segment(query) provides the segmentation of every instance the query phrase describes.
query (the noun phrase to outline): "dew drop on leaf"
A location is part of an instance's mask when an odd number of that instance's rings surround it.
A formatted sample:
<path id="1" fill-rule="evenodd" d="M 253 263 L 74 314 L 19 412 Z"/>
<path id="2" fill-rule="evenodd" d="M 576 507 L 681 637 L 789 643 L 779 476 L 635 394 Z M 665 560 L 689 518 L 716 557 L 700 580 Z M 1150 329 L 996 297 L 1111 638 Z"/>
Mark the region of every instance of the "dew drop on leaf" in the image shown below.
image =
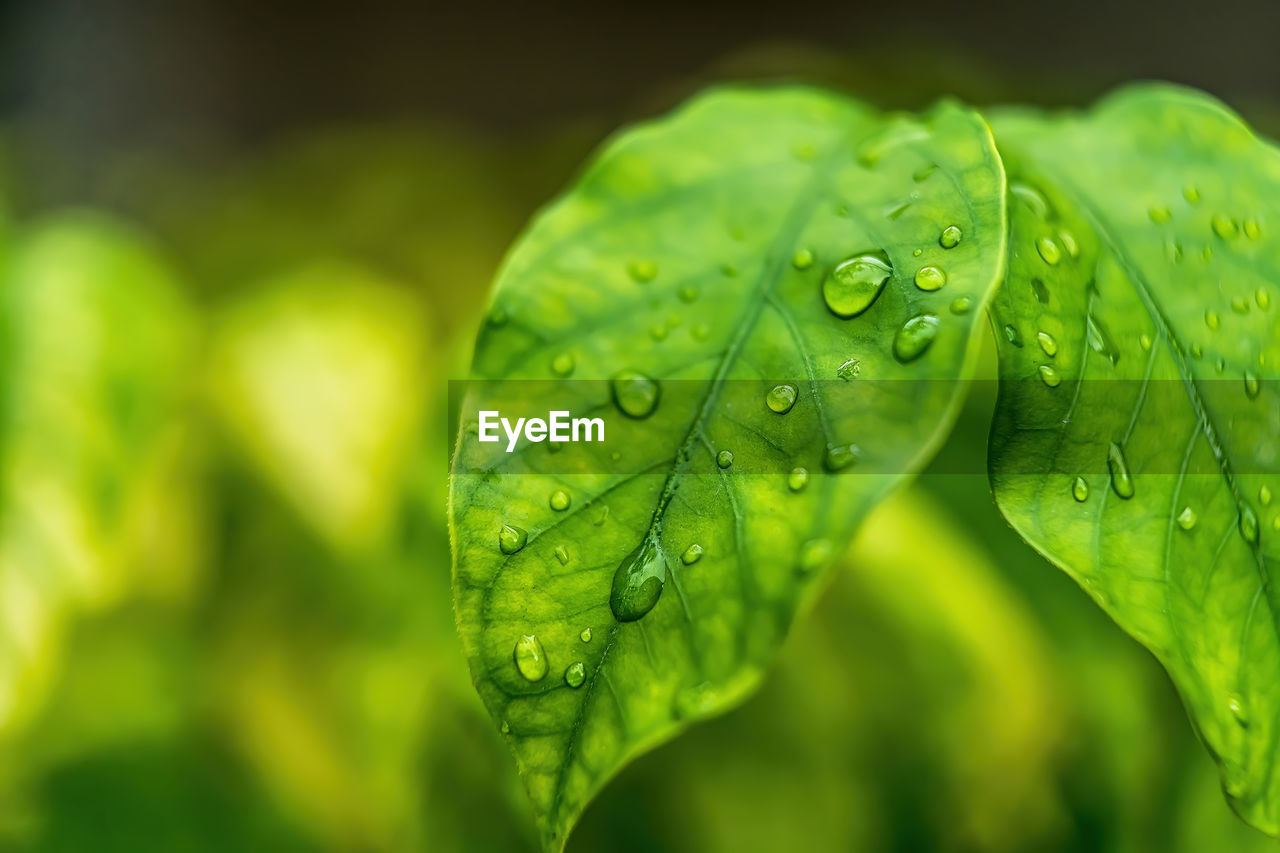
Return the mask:
<path id="1" fill-rule="evenodd" d="M 1087 500 L 1089 496 L 1089 488 L 1087 482 L 1083 477 L 1077 476 L 1072 485 L 1072 496 L 1078 502 L 1083 502 Z"/>
<path id="2" fill-rule="evenodd" d="M 1256 240 L 1260 238 L 1261 234 L 1261 229 L 1259 223 L 1255 220 L 1244 220 L 1242 227 L 1245 236 L 1252 240 Z"/>
<path id="3" fill-rule="evenodd" d="M 825 451 L 823 462 L 826 469 L 833 472 L 839 471 L 852 465 L 857 461 L 860 455 L 860 448 L 855 444 L 842 444 L 838 445 L 828 445 Z"/>
<path id="4" fill-rule="evenodd" d="M 1058 245 L 1052 238 L 1046 237 L 1037 238 L 1036 247 L 1038 253 L 1045 263 L 1052 266 L 1058 264 L 1061 258 L 1061 251 Z"/>
<path id="5" fill-rule="evenodd" d="M 939 317 L 931 314 L 921 314 L 909 319 L 898 329 L 893 342 L 893 352 L 896 359 L 904 364 L 918 359 L 930 346 L 936 338 L 940 325 Z"/>
<path id="6" fill-rule="evenodd" d="M 871 307 L 882 292 L 893 270 L 888 258 L 883 252 L 866 252 L 839 262 L 824 280 L 822 287 L 824 301 L 830 311 L 837 316 L 846 319 L 857 316 Z"/>
<path id="7" fill-rule="evenodd" d="M 860 363 L 858 359 L 848 359 L 839 366 L 836 371 L 837 377 L 843 380 L 849 381 L 856 377 L 860 374 L 861 368 Z"/>
<path id="8" fill-rule="evenodd" d="M 718 466 L 722 469 L 727 469 L 733 464 L 734 458 L 734 454 L 728 450 L 722 450 L 717 454 L 716 461 Z"/>
<path id="9" fill-rule="evenodd" d="M 585 681 L 585 665 L 581 662 L 574 662 L 567 667 L 564 674 L 565 683 L 570 687 L 575 689 L 581 686 Z"/>
<path id="10" fill-rule="evenodd" d="M 939 244 L 945 249 L 950 249 L 955 247 L 961 242 L 962 236 L 962 231 L 958 226 L 952 225 L 945 228 L 942 232 L 939 239 Z"/>
<path id="11" fill-rule="evenodd" d="M 1009 192 L 1040 219 L 1046 218 L 1049 212 L 1049 204 L 1043 194 L 1038 190 L 1026 184 L 1018 182 L 1014 182 L 1009 185 Z"/>
<path id="12" fill-rule="evenodd" d="M 1258 497 L 1260 503 L 1264 506 L 1266 506 L 1270 504 L 1272 497 L 1272 493 L 1269 487 L 1264 484 L 1259 488 Z"/>
<path id="13" fill-rule="evenodd" d="M 1193 529 L 1198 519 L 1198 517 L 1194 510 L 1189 507 L 1185 507 L 1176 518 L 1176 520 L 1180 528 L 1186 531 Z"/>
<path id="14" fill-rule="evenodd" d="M 1117 496 L 1126 500 L 1133 497 L 1135 491 L 1133 482 L 1123 450 L 1118 443 L 1111 442 L 1109 446 L 1107 462 L 1112 488 Z"/>
<path id="15" fill-rule="evenodd" d="M 1079 254 L 1079 248 L 1073 234 L 1066 230 L 1060 230 L 1058 236 L 1059 242 L 1070 258 L 1076 258 Z"/>
<path id="16" fill-rule="evenodd" d="M 710 334 L 710 328 L 704 323 L 697 323 L 691 328 L 690 333 L 692 338 L 697 341 L 703 341 L 707 340 Z"/>
<path id="17" fill-rule="evenodd" d="M 802 467 L 797 467 L 792 470 L 788 476 L 788 487 L 793 492 L 798 492 L 803 491 L 807 484 L 808 480 L 808 471 Z"/>
<path id="18" fill-rule="evenodd" d="M 1217 330 L 1220 325 L 1220 320 L 1219 315 L 1215 312 L 1210 310 L 1205 313 L 1204 320 L 1206 327 L 1212 330 Z"/>
<path id="19" fill-rule="evenodd" d="M 952 301 L 950 308 L 951 313 L 957 315 L 963 315 L 969 313 L 972 309 L 972 301 L 970 297 L 966 296 L 961 296 Z"/>
<path id="20" fill-rule="evenodd" d="M 1235 221 L 1229 217 L 1221 214 L 1215 214 L 1211 219 L 1211 226 L 1214 233 L 1222 239 L 1233 239 L 1239 234 L 1239 229 Z"/>
<path id="21" fill-rule="evenodd" d="M 658 602 L 665 584 L 668 562 L 666 555 L 653 535 L 646 537 L 619 565 L 614 574 L 610 597 L 610 607 L 616 619 L 621 622 L 636 621 L 648 613 Z"/>
<path id="22" fill-rule="evenodd" d="M 567 548 L 563 545 L 557 545 L 553 552 L 558 561 L 563 565 L 567 565 L 570 558 Z"/>
<path id="23" fill-rule="evenodd" d="M 1021 334 L 1017 328 L 1011 324 L 1006 324 L 1003 331 L 1006 339 L 1010 344 L 1021 349 L 1023 343 Z"/>
<path id="24" fill-rule="evenodd" d="M 1201 196 L 1199 191 L 1196 187 L 1188 185 L 1184 188 L 1183 195 L 1187 202 L 1194 204 L 1199 203 Z"/>
<path id="25" fill-rule="evenodd" d="M 557 489 L 551 495 L 549 499 L 549 506 L 554 510 L 558 512 L 567 510 L 571 504 L 571 499 L 568 493 L 563 490 Z"/>
<path id="26" fill-rule="evenodd" d="M 831 543 L 825 539 L 813 539 L 805 542 L 801 547 L 797 566 L 801 572 L 808 573 L 820 567 L 830 559 L 832 552 Z"/>
<path id="27" fill-rule="evenodd" d="M 1260 390 L 1260 382 L 1257 376 L 1250 370 L 1244 371 L 1244 383 L 1246 395 L 1249 399 L 1255 399 L 1259 396 Z"/>
<path id="28" fill-rule="evenodd" d="M 658 265 L 652 261 L 634 261 L 628 264 L 627 269 L 628 273 L 633 280 L 638 283 L 646 283 L 655 279 L 658 273 Z"/>
<path id="29" fill-rule="evenodd" d="M 1144 333 L 1139 336 L 1139 341 L 1141 348 L 1145 351 L 1150 351 L 1152 344 L 1152 339 L 1148 334 Z"/>
<path id="30" fill-rule="evenodd" d="M 684 303 L 689 304 L 697 300 L 699 294 L 696 288 L 689 286 L 684 286 L 679 289 L 678 294 L 678 298 Z"/>
<path id="31" fill-rule="evenodd" d="M 537 682 L 546 676 L 549 667 L 546 655 L 541 643 L 535 635 L 523 635 L 516 642 L 513 654 L 515 665 L 520 675 L 530 682 Z"/>
<path id="32" fill-rule="evenodd" d="M 772 411 L 778 414 L 785 414 L 791 410 L 797 400 L 797 390 L 795 386 L 788 384 L 779 384 L 766 393 L 766 405 Z"/>
<path id="33" fill-rule="evenodd" d="M 1086 317 L 1086 338 L 1090 348 L 1107 359 L 1112 365 L 1116 365 L 1120 359 L 1120 352 L 1106 326 L 1101 320 L 1091 314 Z"/>
<path id="34" fill-rule="evenodd" d="M 1037 300 L 1043 304 L 1048 304 L 1050 300 L 1050 294 L 1048 289 L 1043 280 L 1039 278 L 1033 277 L 1030 283 Z"/>
<path id="35" fill-rule="evenodd" d="M 1257 516 L 1252 507 L 1245 503 L 1241 503 L 1239 510 L 1239 531 L 1246 542 L 1252 545 L 1257 545 L 1259 541 L 1259 524 Z"/>
<path id="36" fill-rule="evenodd" d="M 1249 300 L 1245 297 L 1237 296 L 1232 298 L 1230 304 L 1233 312 L 1242 315 L 1247 314 L 1251 307 Z"/>
<path id="37" fill-rule="evenodd" d="M 614 403 L 623 414 L 635 419 L 643 419 L 652 414 L 658 404 L 660 394 L 658 383 L 650 377 L 636 371 L 622 371 L 614 376 L 611 381 L 611 391 Z"/>
<path id="38" fill-rule="evenodd" d="M 1153 223 L 1165 223 L 1169 221 L 1172 215 L 1169 208 L 1161 206 L 1153 206 L 1148 210 L 1149 217 Z"/>
<path id="39" fill-rule="evenodd" d="M 1037 333 L 1037 339 L 1042 349 L 1047 356 L 1052 357 L 1056 355 L 1057 351 L 1057 343 L 1055 338 L 1047 332 L 1042 331 Z"/>
<path id="40" fill-rule="evenodd" d="M 945 271 L 936 266 L 929 265 L 919 269 L 914 278 L 915 285 L 922 291 L 930 292 L 938 290 L 946 284 L 947 278 Z"/>
<path id="41" fill-rule="evenodd" d="M 1061 377 L 1057 370 L 1051 365 L 1045 364 L 1039 366 L 1038 370 L 1042 380 L 1047 387 L 1054 388 L 1059 386 L 1061 382 Z"/>
<path id="42" fill-rule="evenodd" d="M 814 256 L 811 250 L 803 248 L 795 252 L 792 259 L 792 265 L 798 270 L 805 270 L 812 266 L 814 262 Z"/>
<path id="43" fill-rule="evenodd" d="M 566 377 L 570 375 L 574 371 L 576 364 L 573 354 L 568 352 L 561 352 L 554 356 L 551 362 L 551 369 L 557 376 Z"/>
<path id="44" fill-rule="evenodd" d="M 692 565 L 700 560 L 704 552 L 702 546 L 694 542 L 685 550 L 680 559 L 684 565 Z"/>
<path id="45" fill-rule="evenodd" d="M 590 643 L 592 639 L 592 629 L 588 627 L 582 630 L 579 635 L 581 642 L 586 643 Z"/>
<path id="46" fill-rule="evenodd" d="M 499 545 L 502 553 L 510 555 L 518 552 L 525 546 L 527 539 L 527 531 L 517 526 L 504 524 L 500 529 L 499 538 Z"/>

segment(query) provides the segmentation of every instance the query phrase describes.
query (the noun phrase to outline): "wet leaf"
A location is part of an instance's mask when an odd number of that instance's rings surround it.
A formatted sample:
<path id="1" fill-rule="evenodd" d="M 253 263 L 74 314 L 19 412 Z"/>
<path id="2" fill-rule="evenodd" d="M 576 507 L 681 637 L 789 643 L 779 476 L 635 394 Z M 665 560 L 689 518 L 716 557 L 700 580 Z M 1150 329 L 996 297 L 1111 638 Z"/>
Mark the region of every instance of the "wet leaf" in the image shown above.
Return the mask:
<path id="1" fill-rule="evenodd" d="M 1001 272 L 1004 249 L 1004 179 L 985 124 L 971 111 L 944 104 L 921 118 L 883 115 L 836 95 L 801 88 L 767 91 L 720 90 L 697 99 L 672 116 L 629 131 L 611 143 L 567 194 L 539 217 L 514 248 L 501 271 L 465 398 L 451 494 L 458 620 L 477 689 L 513 747 L 548 849 L 558 849 L 586 802 L 625 762 L 697 720 L 732 706 L 754 687 L 796 615 L 871 505 L 924 463 L 948 428 L 975 354 L 977 318 Z M 482 444 L 479 412 L 494 410 L 512 420 L 562 410 L 604 420 L 604 442 L 560 444 L 523 437 L 507 454 L 507 440 Z M 963 236 L 941 240 L 953 225 Z"/>
<path id="2" fill-rule="evenodd" d="M 1280 776 L 1275 759 L 1280 741 L 1280 601 L 1274 579 L 1280 560 L 1280 419 L 1277 271 L 1280 267 L 1280 154 L 1219 103 L 1201 94 L 1161 85 L 1121 91 L 1085 115 L 999 114 L 995 124 L 1011 182 L 1009 277 L 991 308 L 1000 347 L 1001 395 L 991 441 L 992 481 L 1000 508 L 1023 537 L 1077 580 L 1119 624 L 1154 652 L 1173 677 L 1200 735 L 1218 762 L 1229 799 L 1242 817 L 1270 833 L 1280 832 Z"/>

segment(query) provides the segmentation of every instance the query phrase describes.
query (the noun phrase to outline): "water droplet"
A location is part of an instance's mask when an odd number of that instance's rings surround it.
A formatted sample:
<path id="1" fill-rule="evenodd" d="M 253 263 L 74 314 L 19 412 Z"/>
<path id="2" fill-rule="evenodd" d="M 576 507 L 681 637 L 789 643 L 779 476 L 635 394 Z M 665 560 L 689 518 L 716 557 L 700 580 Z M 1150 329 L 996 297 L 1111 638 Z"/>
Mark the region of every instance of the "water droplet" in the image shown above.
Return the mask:
<path id="1" fill-rule="evenodd" d="M 848 359 L 839 366 L 836 371 L 837 378 L 848 381 L 858 376 L 861 369 L 859 359 Z"/>
<path id="2" fill-rule="evenodd" d="M 785 414 L 791 410 L 797 400 L 797 390 L 795 386 L 788 384 L 779 384 L 768 391 L 765 400 L 768 407 L 771 411 L 780 414 Z"/>
<path id="3" fill-rule="evenodd" d="M 1060 230 L 1058 236 L 1059 242 L 1070 258 L 1076 258 L 1079 254 L 1079 249 L 1078 244 L 1072 233 L 1066 230 Z"/>
<path id="4" fill-rule="evenodd" d="M 920 290 L 928 292 L 935 291 L 944 286 L 947 280 L 946 273 L 938 267 L 930 265 L 919 268 L 913 281 Z"/>
<path id="5" fill-rule="evenodd" d="M 798 569 L 802 572 L 807 573 L 811 572 L 825 564 L 830 558 L 833 550 L 830 542 L 824 539 L 813 539 L 805 542 L 801 547 L 798 562 Z"/>
<path id="6" fill-rule="evenodd" d="M 1043 364 L 1038 367 L 1041 378 L 1045 385 L 1051 388 L 1055 388 L 1059 386 L 1061 382 L 1061 377 L 1055 368 L 1047 364 Z"/>
<path id="7" fill-rule="evenodd" d="M 1022 183 L 1014 182 L 1009 185 L 1009 192 L 1026 206 L 1031 212 L 1041 219 L 1047 218 L 1049 211 L 1049 204 L 1044 195 L 1031 186 Z"/>
<path id="8" fill-rule="evenodd" d="M 909 319 L 898 329 L 893 342 L 893 353 L 899 362 L 908 363 L 920 357 L 933 343 L 940 327 L 940 321 L 937 316 L 930 314 L 921 314 Z"/>
<path id="9" fill-rule="evenodd" d="M 586 627 L 581 631 L 579 635 L 581 642 L 586 643 L 590 643 L 592 639 L 592 630 L 590 627 Z"/>
<path id="10" fill-rule="evenodd" d="M 797 467 L 792 470 L 788 476 L 788 487 L 793 492 L 798 492 L 803 491 L 807 484 L 809 476 L 807 470 L 802 467 Z"/>
<path id="11" fill-rule="evenodd" d="M 1203 354 L 1202 348 L 1197 344 L 1193 344 L 1190 348 L 1190 353 L 1192 357 L 1198 360 L 1202 358 Z"/>
<path id="12" fill-rule="evenodd" d="M 488 319 L 489 324 L 495 328 L 500 328 L 506 325 L 509 320 L 509 316 L 506 310 L 500 307 L 494 307 Z"/>
<path id="13" fill-rule="evenodd" d="M 1148 334 L 1144 333 L 1139 336 L 1139 341 L 1141 348 L 1145 351 L 1150 351 L 1152 346 L 1152 339 Z"/>
<path id="14" fill-rule="evenodd" d="M 1198 517 L 1194 510 L 1187 505 L 1176 518 L 1178 525 L 1185 531 L 1190 531 L 1196 524 Z"/>
<path id="15" fill-rule="evenodd" d="M 1181 262 L 1183 257 L 1183 250 L 1180 244 L 1176 241 L 1169 241 L 1166 245 L 1166 256 L 1170 262 L 1176 264 Z"/>
<path id="16" fill-rule="evenodd" d="M 734 265 L 726 263 L 720 266 L 720 270 L 723 276 L 731 278 L 738 276 L 738 270 Z"/>
<path id="17" fill-rule="evenodd" d="M 1048 304 L 1050 300 L 1050 292 L 1042 279 L 1038 278 L 1031 278 L 1031 286 L 1038 301 L 1044 304 Z"/>
<path id="18" fill-rule="evenodd" d="M 840 471 L 856 463 L 860 455 L 860 448 L 855 444 L 842 444 L 840 445 L 828 445 L 825 451 L 823 462 L 825 467 L 832 472 Z"/>
<path id="19" fill-rule="evenodd" d="M 1199 190 L 1195 187 L 1189 185 L 1184 188 L 1183 193 L 1184 198 L 1190 203 L 1194 204 L 1198 203 L 1201 197 Z"/>
<path id="20" fill-rule="evenodd" d="M 1269 487 L 1264 484 L 1259 489 L 1259 501 L 1264 507 L 1270 504 L 1272 497 L 1272 493 Z"/>
<path id="21" fill-rule="evenodd" d="M 1204 320 L 1206 327 L 1212 330 L 1217 330 L 1220 325 L 1220 319 L 1218 314 L 1210 310 L 1205 313 Z"/>
<path id="22" fill-rule="evenodd" d="M 1126 500 L 1133 497 L 1135 490 L 1124 453 L 1119 444 L 1111 442 L 1109 446 L 1107 463 L 1113 490 L 1118 497 Z"/>
<path id="23" fill-rule="evenodd" d="M 708 325 L 704 323 L 697 323 L 691 328 L 690 333 L 692 338 L 697 341 L 703 341 L 707 340 L 710 334 L 710 330 Z"/>
<path id="24" fill-rule="evenodd" d="M 1232 298 L 1230 304 L 1233 312 L 1243 315 L 1249 313 L 1251 306 L 1249 301 L 1246 297 L 1237 296 Z"/>
<path id="25" fill-rule="evenodd" d="M 912 255 L 915 257 L 920 257 L 923 253 L 923 249 L 917 248 L 912 251 Z"/>
<path id="26" fill-rule="evenodd" d="M 655 341 L 662 341 L 666 339 L 669 333 L 665 324 L 656 324 L 650 328 L 650 336 Z"/>
<path id="27" fill-rule="evenodd" d="M 1264 310 L 1268 310 L 1270 305 L 1270 295 L 1264 288 L 1258 288 L 1255 294 L 1255 301 L 1260 309 Z"/>
<path id="28" fill-rule="evenodd" d="M 1250 370 L 1244 371 L 1244 381 L 1246 394 L 1249 399 L 1256 399 L 1260 393 L 1260 382 L 1258 377 Z"/>
<path id="29" fill-rule="evenodd" d="M 558 441 L 547 441 L 547 453 L 558 453 L 564 449 L 566 442 Z"/>
<path id="30" fill-rule="evenodd" d="M 1255 220 L 1250 219 L 1244 221 L 1242 226 L 1244 234 L 1251 240 L 1256 240 L 1260 238 L 1261 234 L 1261 229 L 1259 223 Z"/>
<path id="31" fill-rule="evenodd" d="M 805 270 L 812 266 L 814 262 L 814 256 L 811 250 L 807 249 L 799 249 L 794 254 L 792 260 L 793 266 L 798 270 Z"/>
<path id="32" fill-rule="evenodd" d="M 701 545 L 694 543 L 689 546 L 684 552 L 681 557 L 683 565 L 692 565 L 700 560 L 704 552 Z"/>
<path id="33" fill-rule="evenodd" d="M 646 283 L 652 281 L 658 275 L 658 265 L 652 261 L 633 261 L 627 265 L 627 269 L 628 273 L 633 280 L 638 283 Z"/>
<path id="34" fill-rule="evenodd" d="M 972 301 L 970 297 L 966 296 L 961 296 L 952 301 L 950 308 L 951 313 L 958 315 L 964 315 L 968 313 L 972 310 Z"/>
<path id="35" fill-rule="evenodd" d="M 1226 364 L 1225 359 L 1220 357 L 1216 360 L 1215 367 L 1216 371 L 1220 374 L 1224 372 Z"/>
<path id="36" fill-rule="evenodd" d="M 915 171 L 912 176 L 914 182 L 921 183 L 934 173 L 937 168 L 937 163 L 931 163 Z"/>
<path id="37" fill-rule="evenodd" d="M 939 244 L 945 249 L 951 249 L 958 245 L 961 241 L 963 235 L 961 230 L 958 226 L 952 225 L 945 228 L 942 232 L 939 239 Z"/>
<path id="38" fill-rule="evenodd" d="M 727 469 L 733 464 L 734 458 L 734 454 L 730 451 L 728 449 L 719 451 L 716 458 L 717 465 L 722 469 Z"/>
<path id="39" fill-rule="evenodd" d="M 604 525 L 608 518 L 610 513 L 608 505 L 602 505 L 597 516 L 593 521 L 593 525 L 598 527 Z"/>
<path id="40" fill-rule="evenodd" d="M 642 419 L 651 415 L 658 405 L 660 393 L 658 383 L 646 375 L 633 371 L 623 371 L 614 375 L 611 381 L 611 392 L 615 405 L 627 416 L 636 419 Z"/>
<path id="41" fill-rule="evenodd" d="M 1151 221 L 1157 223 L 1164 223 L 1170 221 L 1172 214 L 1168 207 L 1161 206 L 1153 206 L 1148 211 Z"/>
<path id="42" fill-rule="evenodd" d="M 1012 345 L 1019 348 L 1023 347 L 1023 342 L 1021 334 L 1017 328 L 1010 324 L 1006 324 L 1004 328 L 1004 334 L 1008 342 Z"/>
<path id="43" fill-rule="evenodd" d="M 1089 495 L 1089 487 L 1087 481 L 1083 477 L 1077 476 L 1072 485 L 1072 496 L 1078 502 L 1083 502 L 1087 500 Z"/>
<path id="44" fill-rule="evenodd" d="M 1106 326 L 1099 318 L 1089 314 L 1086 319 L 1086 338 L 1090 348 L 1107 359 L 1112 365 L 1116 365 L 1120 359 L 1120 352 Z"/>
<path id="45" fill-rule="evenodd" d="M 1053 336 L 1046 332 L 1042 331 L 1037 333 L 1037 339 L 1042 349 L 1047 356 L 1051 357 L 1055 356 L 1058 350 L 1057 343 Z"/>
<path id="46" fill-rule="evenodd" d="M 664 587 L 668 562 L 665 554 L 655 537 L 649 536 L 621 562 L 614 574 L 610 597 L 610 607 L 618 621 L 627 622 L 638 620 L 650 611 L 657 603 Z"/>
<path id="47" fill-rule="evenodd" d="M 553 552 L 559 562 L 563 565 L 567 565 L 570 558 L 567 548 L 563 545 L 558 545 Z"/>
<path id="48" fill-rule="evenodd" d="M 1046 264 L 1051 265 L 1055 265 L 1061 260 L 1061 251 L 1058 245 L 1050 237 L 1042 237 L 1037 239 L 1036 244 L 1037 251 Z"/>
<path id="49" fill-rule="evenodd" d="M 563 490 L 558 489 L 552 493 L 549 499 L 549 506 L 555 511 L 564 511 L 568 509 L 571 504 L 571 499 L 568 493 Z"/>
<path id="50" fill-rule="evenodd" d="M 504 734 L 509 734 L 511 730 L 509 723 L 505 720 L 502 720 L 500 727 L 500 731 Z"/>
<path id="51" fill-rule="evenodd" d="M 1210 246 L 1205 246 L 1201 253 L 1202 259 L 1207 262 L 1211 260 L 1213 256 L 1213 248 Z"/>
<path id="52" fill-rule="evenodd" d="M 585 665 L 581 662 L 574 662 L 567 667 L 564 674 L 565 683 L 570 687 L 575 689 L 579 687 L 584 683 L 586 678 L 585 671 Z"/>
<path id="53" fill-rule="evenodd" d="M 549 667 L 546 655 L 541 643 L 535 635 L 523 635 L 516 642 L 513 654 L 515 664 L 520 675 L 530 682 L 536 682 L 546 676 Z"/>
<path id="54" fill-rule="evenodd" d="M 574 371 L 576 364 L 573 354 L 569 352 L 561 352 L 552 359 L 551 366 L 552 371 L 558 376 L 567 377 Z"/>
<path id="55" fill-rule="evenodd" d="M 824 280 L 822 288 L 824 300 L 829 310 L 837 316 L 846 319 L 857 316 L 870 308 L 883 290 L 893 270 L 888 258 L 883 252 L 869 252 L 852 257 L 839 263 Z"/>
<path id="56" fill-rule="evenodd" d="M 1214 214 L 1211 219 L 1211 227 L 1215 234 L 1221 238 L 1226 239 L 1233 239 L 1238 236 L 1239 228 L 1234 220 L 1221 214 Z"/>
<path id="57" fill-rule="evenodd" d="M 908 201 L 897 205 L 891 209 L 886 214 L 886 218 L 893 220 L 899 219 L 911 206 L 912 202 Z"/>
<path id="58" fill-rule="evenodd" d="M 527 532 L 522 528 L 512 525 L 504 525 L 500 528 L 499 539 L 500 550 L 505 554 L 510 555 L 518 552 L 525 546 L 527 539 Z"/>
<path id="59" fill-rule="evenodd" d="M 678 294 L 678 298 L 684 303 L 689 304 L 697 300 L 699 293 L 696 288 L 689 286 L 684 286 L 679 289 Z"/>
<path id="60" fill-rule="evenodd" d="M 1255 511 L 1246 503 L 1241 503 L 1239 509 L 1240 513 L 1239 520 L 1239 530 L 1245 541 L 1251 545 L 1257 545 L 1259 541 L 1259 523 Z"/>
<path id="61" fill-rule="evenodd" d="M 1242 701 L 1239 696 L 1232 694 L 1228 700 L 1228 709 L 1240 726 L 1247 728 L 1249 725 L 1248 717 L 1244 709 Z"/>

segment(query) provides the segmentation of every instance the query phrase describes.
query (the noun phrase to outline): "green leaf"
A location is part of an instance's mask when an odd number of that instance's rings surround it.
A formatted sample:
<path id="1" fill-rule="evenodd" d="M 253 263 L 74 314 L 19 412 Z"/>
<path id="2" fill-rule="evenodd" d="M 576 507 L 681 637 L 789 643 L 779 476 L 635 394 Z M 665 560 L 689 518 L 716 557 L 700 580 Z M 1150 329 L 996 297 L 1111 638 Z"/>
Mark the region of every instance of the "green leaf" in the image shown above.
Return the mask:
<path id="1" fill-rule="evenodd" d="M 621 766 L 693 721 L 731 707 L 756 685 L 799 608 L 815 594 L 828 565 L 872 505 L 925 462 L 948 429 L 977 350 L 976 321 L 1002 271 L 1005 238 L 1003 174 L 985 123 L 971 111 L 944 103 L 921 118 L 884 115 L 834 94 L 804 88 L 763 91 L 721 90 L 696 99 L 670 117 L 630 130 L 607 146 L 568 194 L 541 215 L 517 244 L 500 272 L 492 309 L 478 343 L 452 480 L 455 597 L 459 625 L 478 691 L 509 738 L 549 849 L 558 849 L 583 806 Z M 605 419 L 605 442 L 558 446 L 524 440 L 513 451 L 476 440 L 478 412 L 496 409 L 512 420 L 558 409 Z M 871 285 L 836 287 L 828 309 L 823 284 L 839 263 L 867 255 L 856 275 Z M 956 226 L 959 242 L 945 249 L 942 231 Z M 945 272 L 945 285 L 922 274 L 928 265 Z M 884 291 L 871 301 L 864 294 L 883 278 Z"/>
<path id="2" fill-rule="evenodd" d="M 1280 563 L 1280 468 L 1277 318 L 1280 268 L 1280 155 L 1223 106 L 1204 95 L 1163 85 L 1124 90 L 1081 117 L 1004 113 L 995 122 L 1011 185 L 1009 276 L 991 308 L 1000 348 L 1001 393 L 991 440 L 991 474 L 997 501 L 1009 521 L 1033 546 L 1072 575 L 1120 625 L 1154 652 L 1176 683 L 1200 735 L 1220 766 L 1228 797 L 1240 815 L 1266 832 L 1280 832 L 1280 625 L 1275 573 Z"/>

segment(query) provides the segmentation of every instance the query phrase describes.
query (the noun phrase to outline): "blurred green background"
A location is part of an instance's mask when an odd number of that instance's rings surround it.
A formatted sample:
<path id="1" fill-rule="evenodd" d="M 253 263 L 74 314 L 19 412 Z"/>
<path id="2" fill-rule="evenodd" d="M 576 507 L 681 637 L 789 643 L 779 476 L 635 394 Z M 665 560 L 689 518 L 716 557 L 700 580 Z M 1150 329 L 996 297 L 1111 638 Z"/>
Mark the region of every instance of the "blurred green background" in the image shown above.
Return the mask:
<path id="1" fill-rule="evenodd" d="M 973 99 L 1081 103 L 1133 69 L 1122 64 L 1069 73 L 1048 62 L 1035 73 L 937 38 L 920 42 L 876 17 L 867 34 L 846 23 L 839 45 L 769 41 L 739 22 L 695 64 L 689 31 L 673 36 L 674 71 L 627 72 L 647 31 L 620 53 L 565 37 L 526 48 L 550 56 L 540 76 L 498 55 L 496 80 L 483 76 L 487 48 L 462 19 L 421 60 L 445 81 L 415 101 L 389 59 L 334 96 L 341 109 L 284 96 L 304 89 L 294 65 L 344 59 L 302 25 L 300 46 L 263 36 L 244 49 L 247 67 L 260 72 L 276 47 L 284 83 L 267 73 L 237 87 L 248 107 L 215 110 L 185 74 L 218 50 L 184 55 L 157 4 L 123 3 L 133 15 L 77 17 L 84 4 L 60 2 L 45 16 L 26 11 L 6 36 L 31 66 L 5 79 L 0 243 L 0 850 L 183 851 L 187 850 L 534 851 L 536 835 L 512 761 L 471 687 L 452 622 L 444 506 L 451 428 L 447 381 L 463 377 L 491 274 L 521 226 L 618 122 L 658 111 L 711 80 L 795 77 L 830 83 L 888 105 L 911 106 L 949 92 Z M 1005 526 L 991 500 L 980 471 L 993 395 L 980 384 L 935 470 L 872 517 L 817 610 L 796 629 L 764 689 L 744 705 L 642 758 L 611 783 L 569 843 L 570 851 L 974 850 L 1255 851 L 1276 846 L 1234 818 L 1172 688 L 1155 661 Z M 1276 67 L 1255 68 L 1246 49 L 1224 71 L 1199 54 L 1187 59 L 1191 83 L 1201 68 L 1267 128 Z M 584 73 L 618 65 L 613 91 Z M 270 35 L 274 17 L 238 24 Z M 1078 20 L 1063 37 L 1087 44 Z M 95 89 L 84 72 L 111 71 Z M 439 67 L 454 56 L 457 85 Z"/>

